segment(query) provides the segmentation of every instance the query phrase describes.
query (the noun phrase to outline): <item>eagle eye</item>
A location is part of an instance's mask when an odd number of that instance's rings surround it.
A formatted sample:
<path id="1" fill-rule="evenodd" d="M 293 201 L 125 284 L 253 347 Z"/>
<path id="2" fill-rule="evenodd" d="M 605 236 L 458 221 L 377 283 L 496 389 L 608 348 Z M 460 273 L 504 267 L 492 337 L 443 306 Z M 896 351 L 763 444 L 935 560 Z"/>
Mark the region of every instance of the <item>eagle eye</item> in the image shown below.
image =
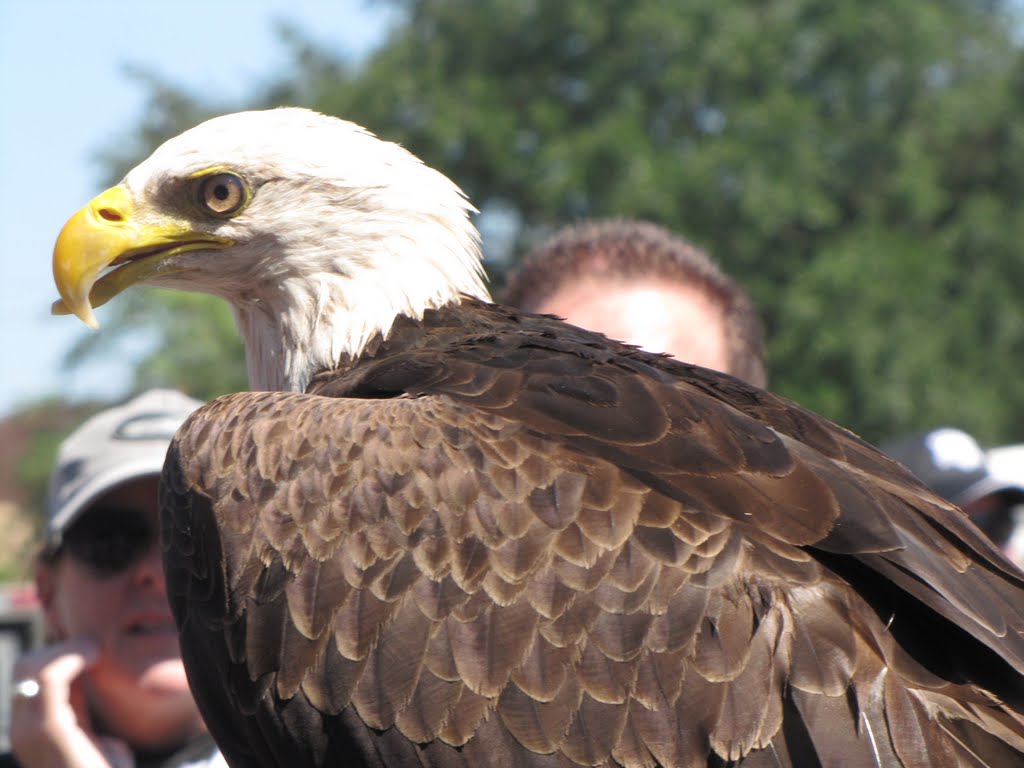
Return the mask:
<path id="1" fill-rule="evenodd" d="M 201 210 L 216 217 L 229 217 L 239 212 L 248 202 L 250 197 L 248 188 L 242 178 L 232 173 L 221 172 L 201 178 L 196 188 L 196 201 Z"/>

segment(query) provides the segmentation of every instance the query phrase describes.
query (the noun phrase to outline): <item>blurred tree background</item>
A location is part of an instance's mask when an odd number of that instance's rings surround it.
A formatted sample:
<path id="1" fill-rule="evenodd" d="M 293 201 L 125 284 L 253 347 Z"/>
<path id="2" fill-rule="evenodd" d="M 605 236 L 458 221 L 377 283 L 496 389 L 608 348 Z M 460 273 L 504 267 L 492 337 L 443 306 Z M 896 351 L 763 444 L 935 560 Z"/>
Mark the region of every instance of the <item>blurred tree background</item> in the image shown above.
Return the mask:
<path id="1" fill-rule="evenodd" d="M 1024 67 L 1016 6 L 992 0 L 890 0 L 885 4 L 843 0 L 695 0 L 679 4 L 648 0 L 390 0 L 402 13 L 383 45 L 358 65 L 286 27 L 280 32 L 294 65 L 244 104 L 209 103 L 142 72 L 152 103 L 132 142 L 106 161 L 114 180 L 161 141 L 208 116 L 242 108 L 300 104 L 362 123 L 382 137 L 400 142 L 461 185 L 478 207 L 493 288 L 528 247 L 572 219 L 629 215 L 660 223 L 703 246 L 749 289 L 767 320 L 771 388 L 875 441 L 943 423 L 964 427 L 987 443 L 1024 441 L 1024 388 L 1016 384 L 1024 365 L 1024 305 L 1016 293 L 1024 281 L 1024 221 L 1017 211 L 1024 192 Z M 139 365 L 137 385 L 170 384 L 205 398 L 245 386 L 244 364 L 229 312 L 214 300 L 155 291 L 121 296 L 105 312 L 105 331 L 72 352 L 71 362 L 111 353 L 121 334 L 144 326 L 152 336 L 152 352 Z"/>

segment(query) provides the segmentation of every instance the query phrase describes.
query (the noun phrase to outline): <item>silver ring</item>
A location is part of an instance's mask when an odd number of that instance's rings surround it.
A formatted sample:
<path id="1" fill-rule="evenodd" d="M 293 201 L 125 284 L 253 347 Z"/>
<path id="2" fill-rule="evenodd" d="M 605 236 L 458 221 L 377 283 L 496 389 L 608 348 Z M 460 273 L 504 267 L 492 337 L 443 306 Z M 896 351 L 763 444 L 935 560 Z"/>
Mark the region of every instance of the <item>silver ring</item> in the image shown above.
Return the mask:
<path id="1" fill-rule="evenodd" d="M 35 698 L 40 692 L 40 686 L 37 680 L 30 678 L 26 678 L 15 683 L 13 687 L 13 694 L 15 697 L 29 699 Z"/>

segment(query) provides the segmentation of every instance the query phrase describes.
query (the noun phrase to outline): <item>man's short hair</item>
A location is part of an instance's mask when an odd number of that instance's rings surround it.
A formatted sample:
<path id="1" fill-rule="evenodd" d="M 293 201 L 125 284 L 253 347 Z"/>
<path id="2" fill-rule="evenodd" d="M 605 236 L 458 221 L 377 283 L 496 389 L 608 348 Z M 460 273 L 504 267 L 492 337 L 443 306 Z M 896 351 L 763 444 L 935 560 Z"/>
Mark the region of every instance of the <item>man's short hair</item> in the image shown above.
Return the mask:
<path id="1" fill-rule="evenodd" d="M 652 278 L 675 282 L 701 290 L 721 311 L 727 339 L 729 373 L 757 386 L 765 386 L 767 379 L 764 360 L 764 327 L 758 310 L 742 287 L 723 272 L 704 251 L 662 227 L 648 222 L 624 219 L 587 221 L 567 226 L 529 253 L 510 277 L 503 294 L 503 303 L 533 313 L 567 283 L 586 277 L 627 280 Z"/>

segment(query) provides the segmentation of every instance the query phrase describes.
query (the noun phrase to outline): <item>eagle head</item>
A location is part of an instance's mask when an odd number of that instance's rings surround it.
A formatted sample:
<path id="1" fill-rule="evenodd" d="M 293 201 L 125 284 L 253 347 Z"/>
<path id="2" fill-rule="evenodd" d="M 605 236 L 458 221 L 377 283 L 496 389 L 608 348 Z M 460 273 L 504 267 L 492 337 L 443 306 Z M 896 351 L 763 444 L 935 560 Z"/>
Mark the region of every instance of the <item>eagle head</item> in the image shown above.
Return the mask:
<path id="1" fill-rule="evenodd" d="M 58 237 L 52 262 L 60 299 L 52 308 L 55 314 L 73 313 L 90 326 L 98 327 L 93 310 L 135 283 L 216 294 L 230 302 L 246 345 L 251 383 L 258 388 L 301 389 L 315 370 L 335 364 L 343 355 L 357 355 L 373 335 L 387 333 L 398 314 L 419 318 L 425 310 L 455 301 L 464 293 L 486 299 L 477 233 L 468 217 L 474 210 L 455 184 L 396 144 L 383 141 L 353 123 L 296 107 L 230 114 L 214 118 L 164 143 L 117 185 L 101 193 L 70 218 Z"/>

